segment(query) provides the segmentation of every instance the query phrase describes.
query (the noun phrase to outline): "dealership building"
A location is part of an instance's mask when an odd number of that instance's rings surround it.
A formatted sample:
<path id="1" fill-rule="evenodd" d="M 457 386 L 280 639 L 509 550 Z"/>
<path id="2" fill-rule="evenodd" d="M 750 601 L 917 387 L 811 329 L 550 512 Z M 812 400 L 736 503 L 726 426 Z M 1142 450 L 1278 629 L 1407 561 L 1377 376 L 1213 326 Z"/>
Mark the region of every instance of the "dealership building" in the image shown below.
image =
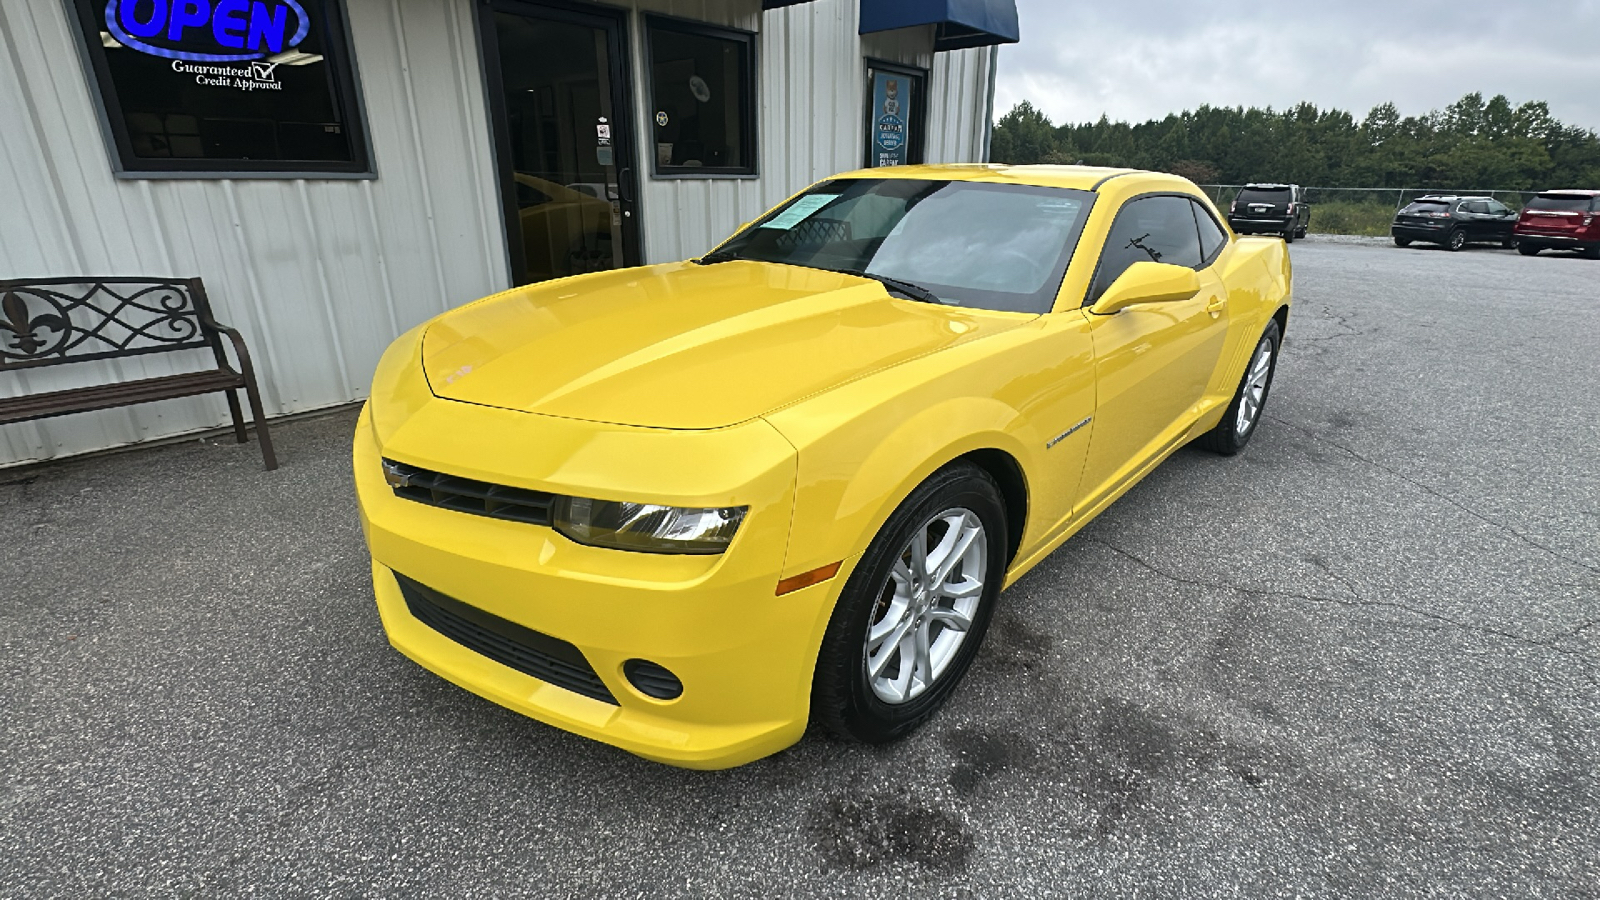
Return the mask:
<path id="1" fill-rule="evenodd" d="M 636 0 L 608 3 L 524 0 L 0 0 L 0 279 L 94 276 L 202 277 L 218 320 L 242 330 L 255 361 L 269 417 L 360 401 L 381 352 L 395 336 L 435 314 L 508 287 L 572 274 L 694 257 L 795 191 L 829 174 L 868 166 L 986 160 L 998 46 L 1019 38 L 1014 0 Z M 46 459 L 214 428 L 228 421 L 221 394 L 0 425 L 0 465 Z M 24 370 L 0 364 L 0 398 L 185 371 L 181 353 Z M 0 340 L 15 340 L 34 312 L 0 313 Z"/>

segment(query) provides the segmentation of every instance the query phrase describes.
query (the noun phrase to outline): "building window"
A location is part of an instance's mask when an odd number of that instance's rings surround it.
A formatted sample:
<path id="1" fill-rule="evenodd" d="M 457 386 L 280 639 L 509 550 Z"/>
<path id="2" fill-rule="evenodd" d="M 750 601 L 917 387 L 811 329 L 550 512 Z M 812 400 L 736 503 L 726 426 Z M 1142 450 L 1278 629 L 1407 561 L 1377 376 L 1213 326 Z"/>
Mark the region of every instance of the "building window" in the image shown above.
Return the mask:
<path id="1" fill-rule="evenodd" d="M 664 176 L 752 175 L 756 173 L 755 123 L 754 34 L 650 15 L 647 22 L 655 175 Z"/>
<path id="2" fill-rule="evenodd" d="M 868 83 L 865 167 L 874 167 L 919 164 L 924 161 L 923 124 L 926 106 L 925 87 L 926 71 L 870 60 L 867 69 Z"/>
<path id="3" fill-rule="evenodd" d="M 129 174 L 363 174 L 370 171 L 369 154 L 359 113 L 342 8 L 335 0 L 73 0 L 121 172 Z"/>

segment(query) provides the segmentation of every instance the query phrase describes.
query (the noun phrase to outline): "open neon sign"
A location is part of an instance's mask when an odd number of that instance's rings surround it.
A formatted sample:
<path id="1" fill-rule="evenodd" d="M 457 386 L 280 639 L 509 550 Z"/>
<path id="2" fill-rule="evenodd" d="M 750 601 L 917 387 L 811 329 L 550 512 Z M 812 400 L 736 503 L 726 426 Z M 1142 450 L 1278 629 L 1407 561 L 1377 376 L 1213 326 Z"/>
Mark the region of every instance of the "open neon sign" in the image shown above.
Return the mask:
<path id="1" fill-rule="evenodd" d="M 309 33 L 310 19 L 299 0 L 108 0 L 105 13 L 106 27 L 121 44 L 138 52 L 174 59 L 207 62 L 232 62 L 260 60 L 300 44 Z"/>

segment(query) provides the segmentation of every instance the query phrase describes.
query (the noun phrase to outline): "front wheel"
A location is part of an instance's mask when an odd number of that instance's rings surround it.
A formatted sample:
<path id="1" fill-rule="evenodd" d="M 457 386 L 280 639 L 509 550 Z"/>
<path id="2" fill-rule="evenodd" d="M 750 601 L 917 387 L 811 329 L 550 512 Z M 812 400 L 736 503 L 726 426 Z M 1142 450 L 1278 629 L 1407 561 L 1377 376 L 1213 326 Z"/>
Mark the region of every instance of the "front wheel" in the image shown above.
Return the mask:
<path id="1" fill-rule="evenodd" d="M 1397 237 L 1394 238 L 1394 242 L 1397 247 L 1404 248 L 1408 247 L 1412 244 L 1412 239 L 1404 237 Z"/>
<path id="2" fill-rule="evenodd" d="M 1517 249 L 1519 245 L 1519 241 L 1513 237 L 1503 238 L 1501 246 L 1506 249 Z"/>
<path id="3" fill-rule="evenodd" d="M 1458 228 L 1450 232 L 1445 239 L 1445 246 L 1449 251 L 1454 252 L 1460 251 L 1467 244 L 1465 232 Z"/>
<path id="4" fill-rule="evenodd" d="M 910 733 L 932 716 L 954 690 L 979 649 L 1004 578 L 1008 545 L 1003 501 L 997 485 L 987 473 L 972 464 L 958 463 L 943 468 L 918 487 L 888 519 L 854 570 L 836 606 L 824 636 L 813 683 L 812 712 L 815 721 L 837 737 L 869 743 L 886 743 Z"/>
<path id="5" fill-rule="evenodd" d="M 1271 385 L 1281 342 L 1281 329 L 1277 319 L 1272 319 L 1264 331 L 1250 360 L 1233 399 L 1219 424 L 1198 439 L 1197 443 L 1204 448 L 1223 455 L 1231 456 L 1243 450 L 1258 426 Z"/>

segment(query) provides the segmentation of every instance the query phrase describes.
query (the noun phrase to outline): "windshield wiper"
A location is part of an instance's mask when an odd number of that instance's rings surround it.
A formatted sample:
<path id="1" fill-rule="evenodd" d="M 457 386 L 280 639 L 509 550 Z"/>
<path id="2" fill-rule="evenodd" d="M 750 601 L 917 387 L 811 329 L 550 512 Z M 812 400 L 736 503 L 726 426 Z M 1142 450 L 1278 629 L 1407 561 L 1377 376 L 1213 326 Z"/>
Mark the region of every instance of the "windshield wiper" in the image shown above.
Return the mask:
<path id="1" fill-rule="evenodd" d="M 944 303 L 933 292 L 917 284 L 891 277 L 867 272 L 863 270 L 853 269 L 840 269 L 834 271 L 878 281 L 888 288 L 913 300 L 938 304 Z"/>
<path id="2" fill-rule="evenodd" d="M 743 258 L 736 251 L 728 250 L 715 250 L 697 259 L 693 260 L 697 265 L 710 265 L 739 259 Z"/>

